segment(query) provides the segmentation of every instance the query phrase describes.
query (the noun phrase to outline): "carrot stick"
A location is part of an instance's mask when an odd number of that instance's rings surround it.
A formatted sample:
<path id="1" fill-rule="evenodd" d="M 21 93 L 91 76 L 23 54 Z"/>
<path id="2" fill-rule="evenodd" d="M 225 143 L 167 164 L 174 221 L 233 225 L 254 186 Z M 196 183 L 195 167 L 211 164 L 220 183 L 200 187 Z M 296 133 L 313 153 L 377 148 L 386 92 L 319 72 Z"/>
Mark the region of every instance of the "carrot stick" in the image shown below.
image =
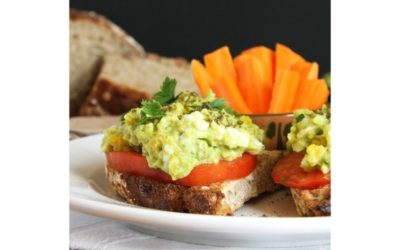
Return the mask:
<path id="1" fill-rule="evenodd" d="M 236 77 L 236 74 L 231 54 L 230 53 L 228 46 L 224 46 L 212 52 L 205 55 L 204 58 L 204 62 L 207 70 L 211 76 L 215 79 L 216 79 L 225 74 L 229 74 L 235 77 Z"/>
<path id="2" fill-rule="evenodd" d="M 290 70 L 284 69 L 280 69 L 278 68 L 276 76 L 276 81 L 273 88 L 272 97 L 269 109 L 269 113 L 284 113 L 292 111 L 292 107 L 295 100 L 297 89 L 299 82 L 299 73 Z"/>
<path id="3" fill-rule="evenodd" d="M 329 91 L 325 81 L 324 79 L 318 79 L 317 87 L 317 91 L 314 92 L 317 92 L 313 94 L 313 101 L 310 105 L 310 109 L 314 110 L 319 109 L 323 106 L 322 105 L 326 103 L 329 95 Z"/>
<path id="4" fill-rule="evenodd" d="M 301 72 L 307 69 L 311 66 L 311 63 L 305 61 L 303 62 L 298 62 L 293 64 L 290 68 L 292 70 L 300 73 L 301 75 Z"/>
<path id="5" fill-rule="evenodd" d="M 267 80 L 267 84 L 272 88 L 274 80 L 275 74 L 275 55 L 274 51 L 264 46 L 258 46 L 251 48 L 242 52 L 244 54 L 250 54 L 256 56 L 261 62 L 266 73 Z"/>
<path id="6" fill-rule="evenodd" d="M 323 79 L 307 79 L 303 78 L 301 81 L 296 94 L 296 99 L 292 109 L 301 109 L 305 108 L 314 110 L 320 108 L 326 102 L 329 95 L 329 91 Z"/>
<path id="7" fill-rule="evenodd" d="M 293 69 L 291 68 L 294 64 L 299 63 L 304 63 L 305 61 L 302 57 L 286 46 L 279 43 L 277 43 L 276 46 L 276 67 L 278 68 L 289 69 Z"/>
<path id="8" fill-rule="evenodd" d="M 318 79 L 318 71 L 319 67 L 317 63 L 315 62 L 311 63 L 309 62 L 305 62 L 303 63 L 297 63 L 292 66 L 291 69 L 300 73 L 300 77 L 302 78 L 311 79 Z"/>
<path id="9" fill-rule="evenodd" d="M 262 62 L 255 56 L 249 53 L 247 54 L 242 54 L 238 56 L 234 59 L 234 63 L 237 75 L 238 81 L 238 87 L 247 105 L 252 112 L 253 113 L 257 113 L 259 114 L 268 112 L 269 100 L 268 90 L 270 89 L 267 82 L 266 74 L 266 70 L 263 66 Z"/>
<path id="10" fill-rule="evenodd" d="M 206 70 L 202 63 L 194 59 L 191 62 L 192 73 L 195 81 L 202 96 L 204 97 L 210 88 L 210 87 L 212 83 L 212 79 L 208 72 Z"/>
<path id="11" fill-rule="evenodd" d="M 230 106 L 231 107 L 238 112 L 244 114 L 249 114 L 252 112 L 251 111 L 246 104 L 241 94 L 237 85 L 236 80 L 233 76 L 229 74 L 225 74 L 216 79 L 215 83 L 211 86 L 212 89 L 218 98 L 222 98 L 228 102 L 229 102 Z"/>
<path id="12" fill-rule="evenodd" d="M 318 80 L 313 80 L 304 78 L 300 80 L 300 81 L 296 95 L 295 101 L 293 105 L 293 110 L 298 109 L 306 109 L 306 108 L 310 109 L 311 108 L 311 104 L 313 97 L 314 93 L 316 93 L 318 86 Z"/>
<path id="13" fill-rule="evenodd" d="M 318 79 L 319 67 L 318 63 L 314 62 L 310 63 L 307 63 L 307 65 L 306 67 L 302 69 L 301 73 L 300 73 L 302 78 L 313 79 Z"/>

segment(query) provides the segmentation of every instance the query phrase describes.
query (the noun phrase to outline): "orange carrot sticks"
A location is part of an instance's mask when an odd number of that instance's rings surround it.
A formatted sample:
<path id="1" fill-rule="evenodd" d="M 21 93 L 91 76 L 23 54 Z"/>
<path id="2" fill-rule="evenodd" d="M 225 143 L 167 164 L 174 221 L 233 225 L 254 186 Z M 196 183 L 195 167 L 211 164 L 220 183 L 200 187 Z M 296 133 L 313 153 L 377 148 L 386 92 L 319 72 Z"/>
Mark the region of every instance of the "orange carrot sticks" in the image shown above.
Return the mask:
<path id="1" fill-rule="evenodd" d="M 318 80 L 312 79 L 313 80 L 304 78 L 300 80 L 300 81 L 293 106 L 293 110 L 297 109 L 301 109 L 310 108 L 314 92 L 317 90 L 317 85 Z"/>
<path id="2" fill-rule="evenodd" d="M 302 78 L 311 79 L 318 79 L 319 69 L 319 67 L 318 63 L 314 62 L 312 63 L 307 63 L 307 66 L 302 69 L 300 73 Z"/>
<path id="3" fill-rule="evenodd" d="M 314 110 L 322 107 L 322 105 L 326 103 L 329 95 L 329 91 L 325 81 L 324 79 L 319 79 L 317 84 L 317 88 L 315 92 L 313 93 L 312 102 L 310 105 L 310 109 Z"/>
<path id="4" fill-rule="evenodd" d="M 236 77 L 236 74 L 235 69 L 233 63 L 232 57 L 229 50 L 228 46 L 224 46 L 212 52 L 205 55 L 204 58 L 205 65 L 207 70 L 211 76 L 215 79 L 216 79 L 223 75 L 228 74 L 232 75 L 232 76 Z"/>
<path id="5" fill-rule="evenodd" d="M 276 81 L 272 93 L 272 97 L 269 109 L 269 113 L 284 113 L 292 111 L 293 104 L 295 100 L 297 89 L 299 82 L 299 73 L 287 69 L 283 69 L 277 68 Z"/>
<path id="6" fill-rule="evenodd" d="M 192 60 L 191 65 L 193 76 L 196 83 L 202 96 L 204 97 L 210 88 L 212 84 L 212 79 L 208 72 L 206 70 L 202 63 L 196 60 Z"/>
<path id="7" fill-rule="evenodd" d="M 261 62 L 266 73 L 267 80 L 267 84 L 272 88 L 273 86 L 275 74 L 275 52 L 270 49 L 264 46 L 258 46 L 251 48 L 242 52 L 244 54 L 251 54 L 257 57 Z"/>
<path id="8" fill-rule="evenodd" d="M 318 109 L 326 102 L 329 95 L 329 91 L 323 79 L 318 79 L 319 73 L 319 65 L 315 62 L 309 62 L 285 45 L 277 43 L 274 51 L 264 46 L 256 46 L 245 50 L 233 60 L 228 47 L 224 46 L 209 53 L 204 56 L 204 66 L 200 61 L 192 60 L 191 65 L 193 77 L 197 85 L 202 96 L 206 94 L 208 90 L 212 89 L 219 98 L 223 98 L 230 103 L 230 106 L 238 112 L 243 114 L 280 113 L 290 112 L 298 108 Z"/>
<path id="9" fill-rule="evenodd" d="M 266 70 L 263 66 L 262 62 L 255 56 L 251 54 L 241 54 L 234 59 L 235 70 L 236 70 L 238 81 L 238 87 L 247 105 L 252 112 L 253 113 L 257 113 L 259 114 L 268 112 L 268 106 L 269 102 L 270 94 L 268 93 L 270 89 L 267 82 L 267 74 Z"/>
<path id="10" fill-rule="evenodd" d="M 249 114 L 252 112 L 251 111 L 246 104 L 239 90 L 237 85 L 236 80 L 233 76 L 229 74 L 225 74 L 216 79 L 216 80 L 212 86 L 212 90 L 213 90 L 217 97 L 225 99 L 235 111 L 236 111 L 243 114 Z"/>
<path id="11" fill-rule="evenodd" d="M 276 66 L 277 68 L 290 69 L 295 64 L 302 63 L 306 62 L 305 61 L 302 57 L 286 46 L 279 43 L 277 43 L 276 46 Z"/>
<path id="12" fill-rule="evenodd" d="M 303 78 L 300 82 L 296 95 L 296 99 L 293 105 L 293 109 L 301 109 L 305 108 L 314 110 L 320 108 L 326 102 L 329 95 L 329 91 L 323 79 L 307 79 Z"/>

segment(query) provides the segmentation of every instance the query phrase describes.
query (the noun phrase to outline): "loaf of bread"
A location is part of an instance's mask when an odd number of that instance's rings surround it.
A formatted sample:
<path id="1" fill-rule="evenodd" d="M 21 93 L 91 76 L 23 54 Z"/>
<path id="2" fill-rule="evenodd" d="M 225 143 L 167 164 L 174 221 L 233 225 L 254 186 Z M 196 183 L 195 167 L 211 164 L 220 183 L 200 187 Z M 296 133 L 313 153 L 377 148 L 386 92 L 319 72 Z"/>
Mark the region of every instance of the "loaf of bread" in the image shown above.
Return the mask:
<path id="1" fill-rule="evenodd" d="M 274 165 L 284 154 L 280 151 L 265 151 L 257 156 L 257 166 L 255 170 L 246 177 L 241 179 L 210 184 L 205 186 L 198 186 L 188 187 L 169 183 L 165 183 L 149 179 L 144 177 L 127 174 L 106 166 L 106 175 L 114 191 L 115 191 L 129 203 L 136 205 L 163 210 L 179 212 L 185 212 L 202 214 L 223 215 L 232 215 L 236 209 L 242 207 L 244 203 L 250 199 L 259 195 L 264 192 L 274 192 L 282 187 L 274 182 L 271 176 L 271 172 Z"/>
<path id="2" fill-rule="evenodd" d="M 70 10 L 70 116 L 77 114 L 79 108 L 92 87 L 94 81 L 101 67 L 103 55 L 107 53 L 130 53 L 140 57 L 145 55 L 144 50 L 133 38 L 129 36 L 120 28 L 105 18 L 93 12 Z"/>
<path id="3" fill-rule="evenodd" d="M 154 54 L 150 54 L 146 57 L 139 57 L 134 54 L 110 54 L 104 56 L 104 63 L 92 89 L 90 93 L 80 108 L 79 114 L 84 116 L 91 115 L 118 115 L 128 111 L 132 108 L 139 106 L 141 100 L 151 98 L 154 94 L 160 90 L 160 87 L 165 77 L 175 78 L 177 81 L 176 93 L 186 90 L 191 91 L 198 91 L 193 79 L 189 63 L 184 58 L 172 58 L 160 57 Z"/>

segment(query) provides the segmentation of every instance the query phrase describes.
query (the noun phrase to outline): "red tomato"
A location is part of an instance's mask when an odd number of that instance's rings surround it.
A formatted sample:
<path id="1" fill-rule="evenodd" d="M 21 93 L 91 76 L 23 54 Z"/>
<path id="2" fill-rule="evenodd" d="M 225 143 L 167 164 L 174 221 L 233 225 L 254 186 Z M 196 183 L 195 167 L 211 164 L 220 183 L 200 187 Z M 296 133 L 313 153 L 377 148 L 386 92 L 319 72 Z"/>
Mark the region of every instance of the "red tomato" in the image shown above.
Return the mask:
<path id="1" fill-rule="evenodd" d="M 163 182 L 169 182 L 186 186 L 207 185 L 212 183 L 243 178 L 250 174 L 256 168 L 256 156 L 246 153 L 239 157 L 231 161 L 226 161 L 222 160 L 216 164 L 201 164 L 195 167 L 188 176 L 178 180 L 172 181 L 171 177 L 166 173 L 158 169 L 150 168 L 145 157 L 141 154 L 134 152 L 107 152 L 106 155 L 108 165 L 118 171 L 146 177 Z"/>
<path id="2" fill-rule="evenodd" d="M 320 187 L 330 183 L 330 175 L 325 175 L 319 170 L 315 170 L 311 172 L 307 172 L 300 166 L 304 155 L 303 153 L 292 153 L 278 161 L 274 168 L 272 172 L 272 177 L 275 182 L 288 187 L 302 189 L 312 189 Z"/>

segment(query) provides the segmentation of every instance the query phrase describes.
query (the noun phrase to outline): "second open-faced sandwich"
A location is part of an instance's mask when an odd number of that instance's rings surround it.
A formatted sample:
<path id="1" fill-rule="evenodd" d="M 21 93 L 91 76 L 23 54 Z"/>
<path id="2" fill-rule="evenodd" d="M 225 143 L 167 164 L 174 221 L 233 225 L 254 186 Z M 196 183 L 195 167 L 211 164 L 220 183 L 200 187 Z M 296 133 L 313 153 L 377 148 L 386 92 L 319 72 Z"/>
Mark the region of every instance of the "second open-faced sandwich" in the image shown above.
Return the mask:
<path id="1" fill-rule="evenodd" d="M 121 117 L 121 124 L 110 127 L 105 132 L 102 147 L 107 159 L 106 174 L 114 190 L 128 202 L 137 205 L 171 211 L 207 214 L 230 215 L 248 200 L 266 191 L 273 192 L 281 186 L 274 183 L 271 177 L 272 168 L 282 156 L 282 151 L 265 151 L 263 142 L 264 138 L 263 130 L 253 123 L 248 116 L 238 114 L 227 107 L 227 103 L 221 99 L 217 99 L 211 91 L 203 98 L 192 92 L 185 92 L 175 95 L 176 80 L 166 78 L 159 92 L 155 94 L 153 100 L 143 101 L 140 107 L 131 110 Z"/>
<path id="2" fill-rule="evenodd" d="M 272 175 L 275 182 L 290 188 L 297 211 L 301 216 L 328 216 L 331 212 L 331 187 L 330 168 L 331 162 L 330 158 L 331 154 L 330 147 L 330 121 L 331 115 L 330 108 L 325 105 L 320 109 L 315 111 L 304 109 L 299 109 L 294 112 L 294 119 L 288 136 L 287 147 L 290 152 L 284 158 L 280 159 L 274 168 Z"/>

